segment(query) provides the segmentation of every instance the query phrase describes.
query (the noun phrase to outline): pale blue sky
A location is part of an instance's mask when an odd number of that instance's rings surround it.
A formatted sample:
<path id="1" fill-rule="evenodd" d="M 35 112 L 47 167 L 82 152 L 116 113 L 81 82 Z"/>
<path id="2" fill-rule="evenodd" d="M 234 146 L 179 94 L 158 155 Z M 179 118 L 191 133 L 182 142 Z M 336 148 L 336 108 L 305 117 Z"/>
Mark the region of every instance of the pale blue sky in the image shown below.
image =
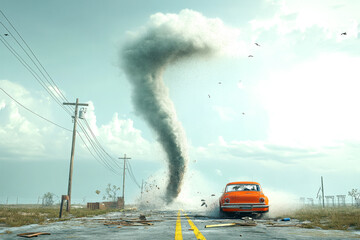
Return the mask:
<path id="1" fill-rule="evenodd" d="M 130 1 L 27 1 L 2 0 L 0 7 L 30 46 L 67 98 L 71 101 L 92 102 L 86 116 L 105 149 L 114 157 L 120 157 L 125 153 L 130 156 L 134 173 L 138 181 L 155 179 L 160 186 L 165 177 L 166 159 L 152 131 L 141 117 L 136 114 L 131 99 L 132 88 L 119 64 L 119 52 L 128 37 L 128 31 L 135 32 L 149 21 L 150 16 L 156 13 L 177 14 L 185 8 L 201 13 L 205 18 L 218 18 L 228 27 L 237 30 L 239 34 L 235 41 L 240 44 L 240 52 L 231 56 L 216 56 L 208 59 L 192 58 L 172 65 L 164 72 L 164 80 L 188 139 L 189 163 L 182 200 L 189 198 L 193 192 L 199 191 L 188 182 L 196 181 L 208 186 L 198 185 L 206 192 L 219 193 L 226 182 L 234 180 L 257 180 L 274 196 L 315 197 L 321 175 L 325 178 L 327 195 L 347 194 L 350 189 L 359 187 L 360 166 L 358 161 L 360 140 L 359 115 L 357 109 L 359 84 L 357 79 L 359 58 L 359 4 L 351 1 Z M 12 102 L 6 95 L 0 91 L 0 203 L 18 198 L 24 202 L 37 201 L 38 196 L 49 191 L 59 195 L 66 194 L 71 134 L 43 121 Z M 0 87 L 33 111 L 67 128 L 72 128 L 71 119 L 49 96 L 29 73 L 0 42 Z M 121 177 L 110 172 L 90 156 L 78 137 L 75 160 L 73 196 L 74 201 L 100 200 L 95 193 L 96 189 L 104 190 L 107 183 L 121 185 Z M 135 201 L 140 191 L 129 178 L 126 191 L 130 201 Z M 5 30 L 0 25 L 0 32 L 4 37 Z M 4 17 L 0 16 L 0 21 L 5 23 Z"/>

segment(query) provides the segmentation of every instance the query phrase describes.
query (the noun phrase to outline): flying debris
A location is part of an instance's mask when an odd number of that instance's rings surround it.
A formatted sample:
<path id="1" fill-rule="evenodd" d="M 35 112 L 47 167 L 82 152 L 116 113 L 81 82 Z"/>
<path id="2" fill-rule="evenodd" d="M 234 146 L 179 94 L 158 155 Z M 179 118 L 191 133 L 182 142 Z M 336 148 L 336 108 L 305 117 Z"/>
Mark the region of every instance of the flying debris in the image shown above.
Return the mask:
<path id="1" fill-rule="evenodd" d="M 210 95 L 208 94 L 209 99 L 210 97 Z"/>
<path id="2" fill-rule="evenodd" d="M 260 47 L 260 44 L 256 43 L 255 44 L 255 45 Z"/>
<path id="3" fill-rule="evenodd" d="M 215 196 L 215 194 L 210 195 L 213 196 Z"/>
<path id="4" fill-rule="evenodd" d="M 207 204 L 204 202 L 200 205 L 203 206 L 207 207 Z"/>
<path id="5" fill-rule="evenodd" d="M 218 84 L 222 84 L 222 82 L 218 82 Z"/>
<path id="6" fill-rule="evenodd" d="M 242 111 L 242 115 L 245 115 L 244 111 L 243 113 Z"/>
<path id="7" fill-rule="evenodd" d="M 348 35 L 346 34 L 348 33 L 345 32 L 341 33 L 341 35 Z"/>
<path id="8" fill-rule="evenodd" d="M 5 33 L 4 36 L 8 36 L 10 34 Z"/>
<path id="9" fill-rule="evenodd" d="M 248 57 L 253 57 L 253 55 L 249 55 Z"/>

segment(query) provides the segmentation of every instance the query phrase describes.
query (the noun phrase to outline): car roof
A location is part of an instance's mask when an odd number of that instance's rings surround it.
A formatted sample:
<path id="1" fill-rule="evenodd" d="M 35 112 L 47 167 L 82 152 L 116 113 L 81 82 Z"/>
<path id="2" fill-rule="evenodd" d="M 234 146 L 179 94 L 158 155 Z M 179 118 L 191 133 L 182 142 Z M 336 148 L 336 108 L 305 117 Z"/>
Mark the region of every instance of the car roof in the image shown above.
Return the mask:
<path id="1" fill-rule="evenodd" d="M 237 182 L 231 182 L 226 185 L 237 184 L 254 184 L 261 185 L 257 182 L 249 181 L 241 181 Z"/>

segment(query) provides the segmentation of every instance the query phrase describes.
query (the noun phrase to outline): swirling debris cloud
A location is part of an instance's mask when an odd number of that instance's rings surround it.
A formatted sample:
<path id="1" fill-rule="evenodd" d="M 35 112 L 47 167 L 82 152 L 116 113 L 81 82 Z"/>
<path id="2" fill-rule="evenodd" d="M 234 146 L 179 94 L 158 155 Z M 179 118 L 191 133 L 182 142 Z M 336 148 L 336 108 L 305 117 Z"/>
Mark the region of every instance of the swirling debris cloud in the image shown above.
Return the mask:
<path id="1" fill-rule="evenodd" d="M 154 131 L 167 156 L 168 162 L 168 181 L 165 196 L 165 201 L 170 204 L 180 193 L 187 162 L 187 147 L 185 133 L 181 124 L 178 120 L 174 105 L 169 96 L 168 90 L 163 81 L 163 73 L 167 66 L 179 60 L 184 60 L 194 57 L 208 57 L 220 52 L 227 43 L 226 39 L 233 35 L 233 31 L 223 25 L 222 20 L 205 18 L 202 14 L 191 10 L 186 9 L 177 14 L 169 14 L 157 13 L 151 16 L 149 22 L 137 32 L 129 34 L 129 39 L 122 49 L 121 54 L 121 60 L 122 66 L 129 80 L 133 86 L 132 96 L 135 109 L 145 120 Z"/>

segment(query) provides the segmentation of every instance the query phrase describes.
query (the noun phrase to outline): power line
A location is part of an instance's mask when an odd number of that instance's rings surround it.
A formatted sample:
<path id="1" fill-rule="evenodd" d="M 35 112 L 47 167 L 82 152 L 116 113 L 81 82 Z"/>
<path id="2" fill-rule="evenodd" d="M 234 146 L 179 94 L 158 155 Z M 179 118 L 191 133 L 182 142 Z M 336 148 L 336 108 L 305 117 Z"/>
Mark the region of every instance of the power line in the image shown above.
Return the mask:
<path id="1" fill-rule="evenodd" d="M 97 145 L 103 152 L 104 153 L 112 160 L 117 167 L 121 168 L 118 164 L 116 160 L 107 153 L 98 140 L 96 136 L 89 125 L 86 119 L 85 118 L 83 119 L 87 127 L 87 128 L 90 132 L 93 138 L 94 138 Z"/>
<path id="2" fill-rule="evenodd" d="M 36 113 L 19 102 L 9 94 L 2 88 L 0 88 L 0 90 L 2 90 L 5 94 L 19 105 L 28 111 L 37 116 L 50 123 L 67 131 L 70 131 L 71 133 L 71 130 L 61 126 L 51 121 L 40 115 Z"/>
<path id="3" fill-rule="evenodd" d="M 30 52 L 30 53 L 26 50 L 24 46 L 18 41 L 16 36 L 1 22 L 0 23 L 7 32 L 12 39 L 14 39 L 17 44 L 27 56 L 43 77 L 56 93 L 58 96 L 55 95 L 50 88 L 45 85 L 47 85 L 44 81 L 36 72 L 27 62 L 11 45 L 5 38 L 1 36 L 1 40 L 5 46 L 20 62 L 35 78 L 39 83 L 50 95 L 70 116 L 71 114 L 72 108 L 68 106 L 68 110 L 60 103 L 63 101 L 69 102 L 61 92 L 51 77 L 41 63 L 32 50 L 4 13 L 0 10 L 1 15 L 5 18 L 8 23 L 20 38 Z M 47 79 L 46 75 L 50 78 L 52 83 Z M 38 62 L 36 63 L 33 58 Z M 42 66 L 40 69 L 39 65 Z M 59 100 L 59 95 L 61 100 Z M 44 73 L 45 70 L 46 76 Z"/>
<path id="4" fill-rule="evenodd" d="M 106 168 L 111 171 L 114 171 L 103 161 L 102 161 L 96 157 L 90 149 L 81 135 L 80 132 L 76 132 L 78 133 L 80 138 L 84 144 L 86 148 L 87 148 L 90 153 L 94 158 L 95 159 Z M 114 172 L 115 174 L 120 175 L 119 173 L 115 172 Z"/>
<path id="5" fill-rule="evenodd" d="M 62 125 L 57 124 L 46 118 L 38 114 L 25 106 L 18 101 L 8 93 L 2 88 L 0 88 L 5 94 L 15 102 L 26 110 L 30 112 L 40 118 L 54 125 L 67 131 L 71 132 L 71 130 L 61 126 Z M 93 157 L 100 163 L 102 164 L 108 169 L 118 175 L 120 175 L 120 173 L 115 170 L 107 161 L 107 160 L 102 157 L 103 156 L 99 157 L 101 159 L 100 160 L 95 156 L 86 143 L 79 132 L 78 133 L 85 146 Z M 86 130 L 79 122 L 79 126 L 81 125 L 82 131 L 83 129 L 84 134 L 90 143 L 93 143 L 93 142 L 88 134 L 87 134 Z M 92 144 L 93 148 L 96 149 L 96 145 Z M 122 169 L 117 163 L 116 165 L 121 169 Z M 99 156 L 98 152 L 99 152 L 98 149 L 96 152 Z"/>
<path id="6" fill-rule="evenodd" d="M 17 59 L 30 73 L 38 82 L 48 93 L 54 100 L 58 104 L 70 115 L 71 115 L 71 112 L 62 105 L 60 100 L 52 93 L 51 89 L 48 88 L 44 82 L 36 72 L 21 56 L 7 41 L 4 37 L 0 35 L 1 41 L 5 46 Z"/>
<path id="7" fill-rule="evenodd" d="M 10 36 L 22 50 L 30 60 L 36 68 L 35 70 L 4 37 L 0 34 L 0 40 L 4 45 L 31 74 L 51 97 L 59 105 L 70 115 L 72 115 L 73 108 L 67 105 L 63 106 L 62 101 L 69 102 L 66 98 L 62 93 L 53 79 L 43 65 L 42 65 L 37 56 L 11 22 L 1 10 L 0 11 L 1 15 L 6 19 L 6 21 L 10 26 L 9 28 L 7 27 L 0 21 L 0 23 Z M 79 125 L 88 141 L 94 152 L 102 162 L 109 169 L 115 173 L 118 174 L 114 167 L 110 164 L 107 158 L 110 158 L 117 168 L 121 169 L 116 160 L 109 155 L 102 146 L 91 129 L 87 122 L 85 121 L 88 132 L 79 120 Z M 86 147 L 94 157 L 97 161 L 97 159 L 83 139 L 82 139 Z M 17 36 L 11 31 L 10 27 L 14 30 Z M 17 35 L 20 39 L 18 41 Z M 88 130 L 91 134 L 89 136 Z M 72 131 L 67 129 L 65 130 Z"/>
<path id="8" fill-rule="evenodd" d="M 100 152 L 98 148 L 94 142 L 91 138 L 82 124 L 79 124 L 79 127 L 82 129 L 83 133 L 87 139 L 90 145 L 94 151 L 95 153 L 98 157 L 108 168 L 110 170 L 116 174 L 118 174 L 119 176 L 120 173 L 116 171 L 114 167 L 108 162 L 106 158 L 104 158 L 102 154 Z"/>
<path id="9" fill-rule="evenodd" d="M 0 11 L 0 12 L 4 17 L 6 20 L 14 30 L 26 46 L 30 51 L 32 55 L 33 55 L 36 60 L 40 65 L 52 82 L 56 87 L 55 89 L 58 93 L 58 94 L 62 96 L 64 100 L 66 100 L 67 103 L 69 101 L 66 98 L 59 89 L 58 87 L 52 78 L 41 63 L 30 47 L 13 25 L 1 10 Z M 40 68 L 39 71 L 41 71 Z M 10 34 L 12 35 L 11 32 Z M 46 78 L 45 75 L 44 77 Z"/>
<path id="10" fill-rule="evenodd" d="M 139 188 L 141 188 L 137 181 L 136 180 L 136 179 L 133 173 L 131 165 L 129 161 L 126 162 L 126 163 L 128 167 L 127 168 L 128 172 L 130 176 L 130 177 Z"/>

